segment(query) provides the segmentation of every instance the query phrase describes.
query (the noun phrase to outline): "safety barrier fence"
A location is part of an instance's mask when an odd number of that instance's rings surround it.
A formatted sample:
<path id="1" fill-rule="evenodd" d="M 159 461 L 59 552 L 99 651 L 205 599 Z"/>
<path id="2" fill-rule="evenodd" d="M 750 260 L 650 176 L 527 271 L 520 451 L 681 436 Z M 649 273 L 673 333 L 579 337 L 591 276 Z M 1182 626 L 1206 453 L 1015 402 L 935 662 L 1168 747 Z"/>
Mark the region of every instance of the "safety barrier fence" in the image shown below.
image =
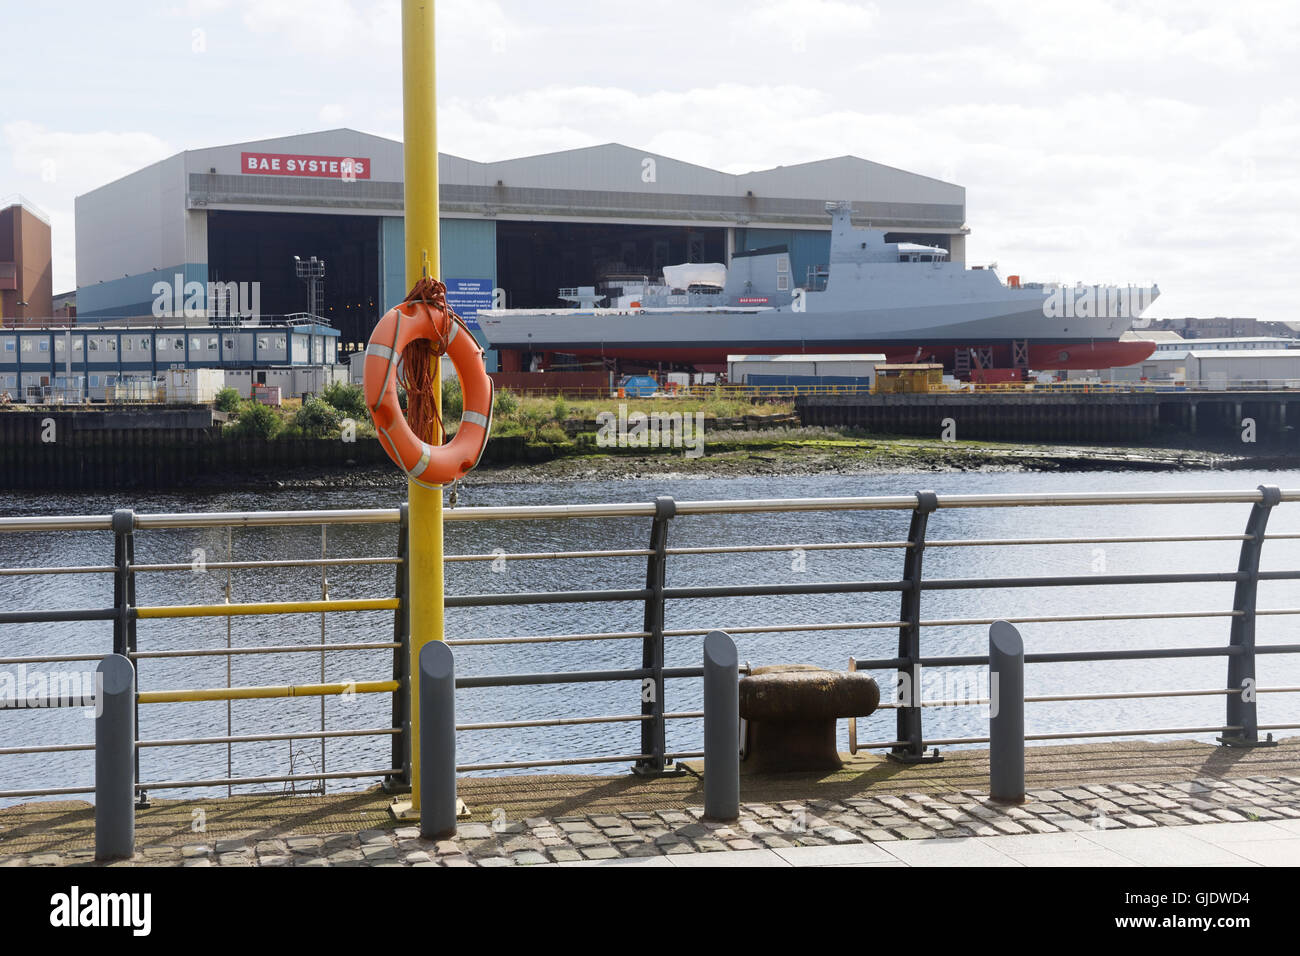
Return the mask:
<path id="1" fill-rule="evenodd" d="M 1003 618 L 1013 625 L 1220 618 L 1228 620 L 1227 642 L 1218 646 L 1091 648 L 1025 653 L 1025 664 L 1226 657 L 1226 679 L 1221 687 L 1026 696 L 1026 703 L 1140 698 L 1222 696 L 1227 701 L 1222 723 L 1195 726 L 1088 729 L 1026 735 L 1028 741 L 1134 736 L 1217 734 L 1226 746 L 1268 745 L 1273 731 L 1300 728 L 1296 723 L 1260 724 L 1257 713 L 1258 694 L 1300 692 L 1300 686 L 1259 687 L 1255 669 L 1260 655 L 1300 653 L 1300 643 L 1256 644 L 1255 623 L 1262 616 L 1300 614 L 1300 607 L 1256 607 L 1259 582 L 1300 580 L 1300 569 L 1260 570 L 1261 553 L 1267 540 L 1300 539 L 1300 532 L 1265 533 L 1269 516 L 1282 502 L 1300 502 L 1300 492 L 1262 486 L 1256 490 L 1121 493 L 941 495 L 926 491 L 897 496 L 678 502 L 667 496 L 648 502 L 447 509 L 447 523 L 650 519 L 646 547 L 539 552 L 448 554 L 448 564 L 496 561 L 542 562 L 578 559 L 645 558 L 644 584 L 619 588 L 446 595 L 447 609 L 636 603 L 643 607 L 640 630 L 450 637 L 449 647 L 639 641 L 641 666 L 548 672 L 474 674 L 456 677 L 457 691 L 542 685 L 631 684 L 640 707 L 622 713 L 460 723 L 457 732 L 602 724 L 640 725 L 637 751 L 461 764 L 459 772 L 627 763 L 646 776 L 672 771 L 675 761 L 701 756 L 701 750 L 671 751 L 667 745 L 667 721 L 702 717 L 702 712 L 668 710 L 665 681 L 704 676 L 703 667 L 667 667 L 664 647 L 669 640 L 701 639 L 719 627 L 668 628 L 665 610 L 680 601 L 785 596 L 897 594 L 900 613 L 888 619 L 721 626 L 733 638 L 757 634 L 893 630 L 898 634 L 896 655 L 851 658 L 849 668 L 890 671 L 916 692 L 880 706 L 896 710 L 894 738 L 860 743 L 851 722 L 850 749 L 879 749 L 904 762 L 925 760 L 933 747 L 987 742 L 989 737 L 927 738 L 922 724 L 925 707 L 989 703 L 985 700 L 923 700 L 920 695 L 922 667 L 989 666 L 988 655 L 927 654 L 921 645 L 924 628 L 990 626 L 995 617 L 923 618 L 920 599 L 927 592 L 1208 583 L 1234 583 L 1233 606 L 1214 610 L 1131 610 Z M 112 621 L 112 646 L 96 653 L 10 655 L 0 640 L 0 667 L 101 660 L 111 649 L 147 675 L 150 659 L 301 653 L 320 655 L 320 679 L 314 683 L 248 686 L 227 686 L 138 690 L 135 708 L 162 703 L 320 697 L 320 728 L 303 732 L 143 739 L 138 742 L 135 787 L 141 798 L 153 789 L 319 783 L 334 779 L 383 778 L 393 790 L 409 784 L 409 631 L 405 616 L 407 519 L 405 505 L 397 509 L 142 515 L 123 509 L 106 516 L 0 517 L 0 533 L 111 532 L 115 548 L 111 565 L 0 567 L 0 580 L 71 575 L 112 575 L 115 597 L 111 607 L 10 610 L 0 612 L 0 625 L 90 621 Z M 1251 506 L 1242 534 L 1100 535 L 1018 538 L 932 539 L 927 534 L 930 517 L 939 509 L 1107 507 L 1113 509 L 1174 505 Z M 926 579 L 922 559 L 930 549 L 1134 543 L 1171 545 L 1214 541 L 1240 543 L 1237 570 L 1066 575 L 1004 575 Z M 165 529 L 225 529 L 229 556 L 234 528 L 321 527 L 322 557 L 211 561 L 206 567 L 227 572 L 224 603 L 154 606 L 136 601 L 138 577 L 193 569 L 190 563 L 136 563 L 136 533 Z M 667 565 L 703 555 L 752 555 L 797 549 L 806 552 L 892 550 L 902 552 L 900 573 L 888 579 L 669 587 Z M 896 511 L 910 516 L 906 538 L 765 544 L 735 543 L 669 547 L 669 528 L 700 516 Z M 137 621 L 320 614 L 319 643 L 160 649 L 139 646 Z M 324 740 L 345 737 L 389 738 L 385 765 L 306 774 L 235 776 L 230 768 L 230 746 L 261 741 Z M 202 779 L 140 780 L 139 749 L 226 744 L 227 774 Z M 234 573 L 286 567 L 321 569 L 320 595 L 310 600 L 232 602 Z M 323 699 L 340 694 L 383 694 L 392 698 L 391 723 L 383 727 L 327 729 Z M 391 526 L 397 534 L 394 554 L 326 558 L 327 528 L 363 524 Z M 393 591 L 383 596 L 336 599 L 329 593 L 328 568 L 383 564 L 395 569 Z M 391 653 L 391 676 L 356 682 L 326 681 L 325 654 L 345 650 Z M 391 641 L 329 641 L 325 620 L 365 611 L 393 612 Z M 92 784 L 70 782 L 68 786 L 0 790 L 2 798 L 92 793 Z M 50 743 L 32 746 L 0 746 L 0 757 L 95 749 L 93 744 Z M 57 704 L 84 707 L 92 701 L 74 694 Z"/>

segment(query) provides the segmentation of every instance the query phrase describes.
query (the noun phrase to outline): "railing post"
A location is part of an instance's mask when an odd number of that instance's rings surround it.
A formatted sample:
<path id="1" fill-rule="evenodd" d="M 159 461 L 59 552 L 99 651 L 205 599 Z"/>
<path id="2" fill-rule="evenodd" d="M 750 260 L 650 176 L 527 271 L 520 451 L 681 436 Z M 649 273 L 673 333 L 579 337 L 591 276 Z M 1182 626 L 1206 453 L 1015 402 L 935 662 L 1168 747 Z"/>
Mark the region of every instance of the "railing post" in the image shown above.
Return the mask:
<path id="1" fill-rule="evenodd" d="M 739 722 L 738 655 L 734 642 L 724 631 L 712 631 L 705 638 L 703 650 L 704 772 L 704 814 L 708 820 L 736 820 L 739 815 Z"/>
<path id="2" fill-rule="evenodd" d="M 421 794 L 420 823 L 421 835 L 432 840 L 455 836 L 457 815 L 454 658 L 451 650 L 443 641 L 431 641 L 422 648 L 418 659 L 420 706 L 420 784 Z"/>
<path id="3" fill-rule="evenodd" d="M 1241 728 L 1217 738 L 1221 744 L 1234 747 L 1276 746 L 1271 734 L 1262 742 L 1258 737 L 1256 698 L 1256 673 L 1255 634 L 1257 591 L 1260 558 L 1270 511 L 1282 500 L 1279 487 L 1260 485 L 1261 501 L 1253 505 L 1247 524 L 1239 558 L 1238 572 L 1247 576 L 1236 583 L 1230 638 L 1230 646 L 1243 649 L 1228 658 L 1227 688 L 1231 691 L 1227 696 L 1226 725 Z"/>
<path id="4" fill-rule="evenodd" d="M 133 509 L 117 509 L 112 513 L 111 526 L 114 533 L 114 608 L 116 612 L 113 623 L 113 653 L 131 660 L 134 671 L 137 646 L 136 621 L 132 611 L 136 604 L 134 561 L 134 527 L 135 515 Z M 140 781 L 138 749 L 133 756 L 133 773 L 135 785 Z M 143 809 L 149 806 L 147 792 L 139 791 L 136 806 Z M 135 725 L 139 722 L 138 702 L 133 705 Z"/>
<path id="5" fill-rule="evenodd" d="M 410 791 L 411 752 L 409 695 L 417 691 L 408 672 L 409 648 L 409 610 L 407 597 L 408 519 L 408 503 L 402 502 L 399 507 L 399 518 L 395 583 L 395 597 L 401 602 L 394 612 L 393 641 L 398 644 L 393 653 L 393 678 L 400 686 L 393 692 L 391 725 L 397 732 L 392 736 L 390 768 L 401 768 L 401 773 L 385 778 L 383 785 L 387 793 L 402 793 Z"/>
<path id="6" fill-rule="evenodd" d="M 669 521 L 676 513 L 675 500 L 669 496 L 658 496 L 655 501 L 655 513 L 652 525 L 647 566 L 646 587 L 649 592 L 645 604 L 643 628 L 647 635 L 643 640 L 642 668 L 653 672 L 641 685 L 641 714 L 649 719 L 641 721 L 641 754 L 650 756 L 638 761 L 632 770 L 639 775 L 655 775 L 667 772 L 664 708 L 664 594 L 666 571 L 666 545 Z"/>
<path id="7" fill-rule="evenodd" d="M 136 754 L 135 671 L 130 660 L 125 655 L 113 654 L 104 658 L 97 667 L 97 680 L 95 738 L 95 859 L 100 860 L 130 858 L 134 853 L 134 759 Z"/>
<path id="8" fill-rule="evenodd" d="M 894 747 L 888 755 L 890 759 L 905 763 L 936 762 L 943 760 L 936 751 L 926 756 L 923 739 L 921 698 L 920 599 L 922 592 L 922 562 L 929 515 L 939 507 L 935 491 L 917 491 L 917 505 L 912 514 L 903 571 L 904 588 L 901 598 L 899 645 L 898 698 L 900 706 L 897 710 L 896 739 L 903 745 Z"/>
<path id="9" fill-rule="evenodd" d="M 1010 803 L 1023 803 L 1025 798 L 1024 767 L 1024 644 L 1018 630 L 1006 621 L 996 621 L 989 629 L 990 761 L 990 798 L 996 801 Z"/>

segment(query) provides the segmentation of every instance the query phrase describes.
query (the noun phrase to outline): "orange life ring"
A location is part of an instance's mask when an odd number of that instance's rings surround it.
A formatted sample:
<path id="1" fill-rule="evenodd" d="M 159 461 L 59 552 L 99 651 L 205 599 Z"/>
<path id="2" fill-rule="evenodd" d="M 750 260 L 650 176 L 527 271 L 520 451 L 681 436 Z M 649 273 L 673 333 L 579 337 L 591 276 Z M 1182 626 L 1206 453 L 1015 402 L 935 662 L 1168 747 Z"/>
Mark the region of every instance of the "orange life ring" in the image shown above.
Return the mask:
<path id="1" fill-rule="evenodd" d="M 391 459 L 416 483 L 428 488 L 456 481 L 479 463 L 490 432 L 493 400 L 493 384 L 485 368 L 483 352 L 466 326 L 455 316 L 423 301 L 407 301 L 388 311 L 374 328 L 366 349 L 364 371 L 364 395 L 381 444 Z M 454 365 L 462 386 L 463 409 L 459 428 L 450 442 L 435 447 L 416 436 L 403 414 L 398 400 L 396 366 L 407 344 L 423 338 L 445 348 Z"/>

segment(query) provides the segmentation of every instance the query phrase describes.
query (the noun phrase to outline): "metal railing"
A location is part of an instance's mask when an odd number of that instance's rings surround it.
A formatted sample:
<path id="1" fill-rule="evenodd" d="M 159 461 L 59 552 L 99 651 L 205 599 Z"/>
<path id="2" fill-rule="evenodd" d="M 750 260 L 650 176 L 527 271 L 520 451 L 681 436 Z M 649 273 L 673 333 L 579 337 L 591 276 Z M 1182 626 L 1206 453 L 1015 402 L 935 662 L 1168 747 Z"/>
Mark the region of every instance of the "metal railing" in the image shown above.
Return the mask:
<path id="1" fill-rule="evenodd" d="M 1227 618 L 1228 642 L 1217 646 L 1093 648 L 1027 653 L 1026 664 L 1225 657 L 1228 668 L 1223 687 L 1037 695 L 1026 702 L 1098 701 L 1134 698 L 1223 696 L 1227 703 L 1222 723 L 1195 726 L 1089 729 L 1030 734 L 1029 741 L 1217 733 L 1224 744 L 1243 747 L 1270 744 L 1271 731 L 1298 728 L 1295 723 L 1260 724 L 1256 710 L 1257 694 L 1300 692 L 1300 686 L 1258 687 L 1255 668 L 1260 655 L 1300 653 L 1300 643 L 1256 645 L 1255 623 L 1262 616 L 1300 614 L 1300 607 L 1257 608 L 1259 582 L 1300 580 L 1300 569 L 1261 571 L 1260 558 L 1267 539 L 1300 539 L 1300 533 L 1265 533 L 1269 516 L 1281 503 L 1300 501 L 1300 492 L 1263 486 L 1246 491 L 945 495 L 927 491 L 895 496 L 678 502 L 666 496 L 652 502 L 461 508 L 444 511 L 447 523 L 650 519 L 647 546 L 602 549 L 448 554 L 448 564 L 644 557 L 644 580 L 619 588 L 448 594 L 447 609 L 636 603 L 643 607 L 640 630 L 449 637 L 450 647 L 628 641 L 640 643 L 640 666 L 526 673 L 468 674 L 455 679 L 458 690 L 618 682 L 634 684 L 639 712 L 468 722 L 457 732 L 609 724 L 639 725 L 640 739 L 635 752 L 584 754 L 523 760 L 486 760 L 457 766 L 460 772 L 628 763 L 640 774 L 671 773 L 674 761 L 701 755 L 698 750 L 672 752 L 667 745 L 667 721 L 700 718 L 699 710 L 672 712 L 667 705 L 666 680 L 702 677 L 702 667 L 667 667 L 665 649 L 668 639 L 701 639 L 718 626 L 669 628 L 666 611 L 679 601 L 786 596 L 897 594 L 900 613 L 879 619 L 722 626 L 730 635 L 897 630 L 897 654 L 850 659 L 850 668 L 892 671 L 915 693 L 881 706 L 896 711 L 893 739 L 858 744 L 853 724 L 849 749 L 882 748 L 904 763 L 925 760 L 931 747 L 987 742 L 987 736 L 926 738 L 923 719 L 925 708 L 987 701 L 923 700 L 920 695 L 922 667 L 988 666 L 986 654 L 926 654 L 921 636 L 926 628 L 988 626 L 990 617 L 925 618 L 920 609 L 925 592 L 1211 583 L 1234 583 L 1232 607 L 1206 610 L 1124 610 L 1001 618 L 1016 625 Z M 139 690 L 136 706 L 195 701 L 226 701 L 227 731 L 198 737 L 142 739 L 138 749 L 225 744 L 227 775 L 185 780 L 140 780 L 137 758 L 136 790 L 287 783 L 380 777 L 394 790 L 410 783 L 408 629 L 405 614 L 406 508 L 396 509 L 141 515 L 125 509 L 106 516 L 0 517 L 0 533 L 70 531 L 109 532 L 114 540 L 113 564 L 0 567 L 0 581 L 24 576 L 111 575 L 115 594 L 109 607 L 11 610 L 0 612 L 0 625 L 90 621 L 112 621 L 112 645 L 99 653 L 8 655 L 0 642 L 0 666 L 99 660 L 109 650 L 130 658 L 146 677 L 151 659 L 226 657 L 226 686 Z M 1117 507 L 1168 505 L 1250 505 L 1249 517 L 1241 534 L 1105 535 L 930 539 L 929 520 L 938 509 Z M 923 559 L 931 549 L 1131 543 L 1182 544 L 1190 542 L 1240 542 L 1237 570 L 924 578 Z M 667 565 L 703 555 L 753 555 L 795 551 L 902 551 L 900 574 L 883 579 L 667 586 Z M 874 512 L 909 515 L 906 538 L 769 544 L 731 543 L 672 547 L 669 529 L 698 516 Z M 154 605 L 137 601 L 138 576 L 193 570 L 189 563 L 137 563 L 136 534 L 165 529 L 225 529 L 228 557 L 206 567 L 227 572 L 223 604 Z M 291 733 L 233 734 L 229 706 L 235 699 L 320 697 L 320 729 Z M 322 749 L 319 772 L 235 776 L 229 749 L 238 742 L 320 740 Z M 321 527 L 321 557 L 235 561 L 231 541 L 233 528 Z M 233 574 L 280 567 L 321 569 L 319 593 L 308 600 L 232 602 Z M 319 642 L 236 647 L 229 640 L 229 623 L 238 616 L 320 614 Z M 312 683 L 234 686 L 228 664 L 236 655 L 319 654 L 320 667 Z M 169 649 L 140 648 L 135 626 L 139 620 L 225 618 L 227 646 Z M 326 729 L 324 698 L 348 693 L 390 694 L 393 713 L 388 727 Z M 397 538 L 394 554 L 335 558 L 325 556 L 328 525 L 393 525 Z M 337 599 L 330 593 L 329 568 L 388 564 L 396 568 L 393 590 L 382 596 Z M 392 747 L 384 767 L 329 769 L 324 766 L 326 739 L 387 736 Z M 326 681 L 325 654 L 343 651 L 391 651 L 391 676 L 365 681 Z M 393 612 L 391 641 L 328 640 L 326 616 L 376 610 Z M 93 749 L 90 744 L 60 743 L 0 748 L 0 757 Z M 0 790 L 3 798 L 87 793 L 92 785 Z M 79 695 L 64 706 L 86 706 Z"/>

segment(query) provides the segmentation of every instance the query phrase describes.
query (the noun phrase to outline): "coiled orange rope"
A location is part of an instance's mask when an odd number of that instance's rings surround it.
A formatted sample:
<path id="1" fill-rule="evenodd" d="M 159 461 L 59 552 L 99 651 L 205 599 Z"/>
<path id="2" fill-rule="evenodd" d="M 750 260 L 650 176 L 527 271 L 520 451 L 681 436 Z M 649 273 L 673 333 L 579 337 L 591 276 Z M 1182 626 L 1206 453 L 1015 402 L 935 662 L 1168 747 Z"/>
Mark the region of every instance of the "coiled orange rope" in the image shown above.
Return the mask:
<path id="1" fill-rule="evenodd" d="M 401 367 L 398 373 L 398 383 L 407 395 L 406 418 L 413 432 L 420 440 L 433 444 L 439 444 L 443 441 L 444 428 L 438 409 L 440 387 L 437 363 L 446 352 L 448 339 L 444 337 L 441 341 L 415 340 L 403 350 Z M 415 285 L 404 301 L 418 301 L 444 312 L 455 322 L 465 323 L 445 302 L 446 286 L 438 280 L 423 276 Z M 449 336 L 452 327 L 449 322 L 445 336 Z"/>

